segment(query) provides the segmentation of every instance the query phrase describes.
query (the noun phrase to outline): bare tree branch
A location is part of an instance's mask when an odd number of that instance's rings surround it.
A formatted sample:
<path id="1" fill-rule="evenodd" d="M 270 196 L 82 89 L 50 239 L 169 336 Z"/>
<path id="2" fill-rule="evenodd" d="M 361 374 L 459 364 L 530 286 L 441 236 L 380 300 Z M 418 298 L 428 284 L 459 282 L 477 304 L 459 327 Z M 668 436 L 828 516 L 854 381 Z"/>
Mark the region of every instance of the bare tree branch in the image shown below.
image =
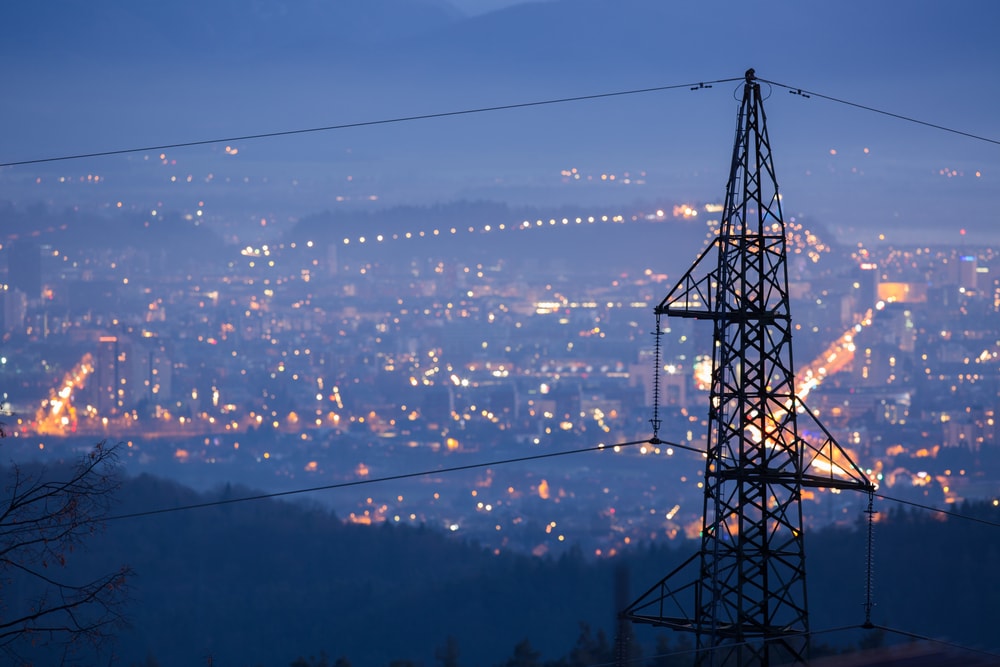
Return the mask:
<path id="1" fill-rule="evenodd" d="M 41 468 L 27 470 L 15 463 L 5 472 L 7 477 L 0 500 L 0 650 L 17 657 L 37 643 L 70 651 L 83 644 L 99 645 L 113 636 L 115 629 L 124 623 L 122 608 L 127 595 L 128 567 L 122 567 L 110 573 L 83 575 L 73 571 L 69 563 L 71 554 L 84 543 L 84 539 L 97 531 L 119 486 L 118 445 L 109 447 L 102 441 L 71 467 L 52 470 Z"/>

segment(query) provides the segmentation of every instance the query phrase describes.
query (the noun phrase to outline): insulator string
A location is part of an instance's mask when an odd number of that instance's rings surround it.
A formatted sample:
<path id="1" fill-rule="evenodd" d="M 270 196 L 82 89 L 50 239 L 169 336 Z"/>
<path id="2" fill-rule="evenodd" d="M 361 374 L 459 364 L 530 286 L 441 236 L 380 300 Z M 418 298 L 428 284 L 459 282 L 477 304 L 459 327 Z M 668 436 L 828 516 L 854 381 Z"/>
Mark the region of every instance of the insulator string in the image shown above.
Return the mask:
<path id="1" fill-rule="evenodd" d="M 653 434 L 653 440 L 658 440 L 658 433 L 660 425 L 659 411 L 660 393 L 661 351 L 661 340 L 662 334 L 660 313 L 656 313 L 656 329 L 653 333 L 655 341 L 654 354 L 653 398 L 653 415 L 650 421 L 652 426 Z"/>
<path id="2" fill-rule="evenodd" d="M 874 498 L 874 490 L 869 491 L 868 505 L 865 512 L 868 516 L 867 536 L 865 600 L 864 606 L 865 610 L 865 619 L 863 627 L 869 629 L 874 628 L 871 618 L 872 610 L 874 606 L 873 595 L 873 568 L 874 564 L 873 549 L 874 525 L 874 516 L 877 512 L 873 508 Z"/>

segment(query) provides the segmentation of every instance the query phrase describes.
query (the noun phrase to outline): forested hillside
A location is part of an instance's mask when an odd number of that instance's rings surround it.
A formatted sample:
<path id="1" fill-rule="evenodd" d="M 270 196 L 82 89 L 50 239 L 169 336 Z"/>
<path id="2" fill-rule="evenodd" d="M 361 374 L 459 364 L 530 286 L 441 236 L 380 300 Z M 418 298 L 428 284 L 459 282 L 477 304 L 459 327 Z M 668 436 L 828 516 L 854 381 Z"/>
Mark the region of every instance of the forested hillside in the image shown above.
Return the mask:
<path id="1" fill-rule="evenodd" d="M 127 612 L 131 626 L 120 632 L 113 664 L 136 665 L 309 665 L 344 657 L 352 665 L 435 664 L 480 666 L 534 664 L 588 665 L 605 663 L 614 641 L 615 568 L 627 567 L 633 597 L 652 584 L 698 547 L 695 542 L 677 542 L 668 547 L 640 546 L 618 558 L 594 561 L 575 551 L 549 560 L 509 552 L 498 555 L 430 529 L 347 525 L 317 504 L 258 500 L 111 521 L 69 560 L 71 566 L 99 569 L 123 563 L 135 570 Z M 942 518 L 923 510 L 882 511 L 876 531 L 875 620 L 878 624 L 974 646 L 997 648 L 995 591 L 1000 590 L 1000 573 L 991 565 L 1000 559 L 999 510 L 990 503 L 954 509 L 989 523 Z M 860 624 L 863 619 L 865 541 L 860 516 L 858 529 L 829 529 L 809 534 L 807 561 L 812 629 L 819 630 Z M 206 496 L 163 479 L 143 476 L 127 480 L 118 495 L 118 514 L 252 495 L 249 490 L 227 487 Z M 638 626 L 637 649 L 648 657 L 685 645 L 689 638 Z M 842 647 L 873 639 L 857 632 L 823 634 L 818 641 L 827 646 Z"/>

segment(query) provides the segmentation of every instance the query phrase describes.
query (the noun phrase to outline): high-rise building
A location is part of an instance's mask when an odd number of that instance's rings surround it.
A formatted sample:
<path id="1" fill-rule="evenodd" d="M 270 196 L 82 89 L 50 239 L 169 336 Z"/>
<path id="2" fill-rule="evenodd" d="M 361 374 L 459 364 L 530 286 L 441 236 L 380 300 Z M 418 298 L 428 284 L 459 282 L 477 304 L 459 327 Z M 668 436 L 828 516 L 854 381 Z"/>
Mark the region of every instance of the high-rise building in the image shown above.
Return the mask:
<path id="1" fill-rule="evenodd" d="M 878 299 L 879 273 L 877 264 L 871 262 L 861 263 L 856 272 L 857 279 L 856 284 L 857 289 L 856 296 L 856 304 L 855 308 L 857 312 L 863 312 L 874 305 Z"/>
<path id="2" fill-rule="evenodd" d="M 128 357 L 127 344 L 117 336 L 109 335 L 100 337 L 96 353 L 94 357 L 94 371 L 90 381 L 90 386 L 94 392 L 92 399 L 99 414 L 109 416 L 119 414 L 124 406 L 124 387 L 120 386 L 124 378 L 123 371 L 123 364 Z"/>
<path id="3" fill-rule="evenodd" d="M 963 289 L 967 292 L 974 292 L 977 288 L 977 275 L 978 264 L 976 256 L 972 255 L 964 255 L 960 257 L 959 266 L 959 287 Z"/>

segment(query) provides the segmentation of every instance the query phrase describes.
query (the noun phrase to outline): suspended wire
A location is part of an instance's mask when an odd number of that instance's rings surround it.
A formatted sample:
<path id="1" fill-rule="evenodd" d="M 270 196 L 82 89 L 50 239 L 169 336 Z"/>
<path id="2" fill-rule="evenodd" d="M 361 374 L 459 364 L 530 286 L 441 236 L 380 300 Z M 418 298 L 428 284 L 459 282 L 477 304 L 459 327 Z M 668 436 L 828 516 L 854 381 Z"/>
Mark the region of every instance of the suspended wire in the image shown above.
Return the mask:
<path id="1" fill-rule="evenodd" d="M 961 514 L 956 512 L 914 502 L 892 497 L 877 493 L 874 493 L 875 497 L 905 505 L 969 521 L 993 527 L 1000 528 L 1000 523 L 991 521 L 977 517 Z"/>
<path id="2" fill-rule="evenodd" d="M 843 99 L 764 79 L 758 79 L 775 87 L 787 89 L 792 94 L 806 98 L 815 97 L 900 120 L 977 140 L 996 145 L 1000 145 L 1000 140 L 959 130 L 938 124 L 925 121 L 909 116 L 891 112 Z"/>
<path id="3" fill-rule="evenodd" d="M 391 124 L 534 107 L 674 90 L 685 88 L 692 90 L 710 88 L 712 84 L 740 81 L 744 77 L 735 77 L 706 82 L 678 84 L 545 100 L 424 114 L 299 129 L 268 132 L 230 137 L 172 143 L 135 148 L 120 149 L 23 160 L 0 163 L 0 167 L 20 166 L 52 162 L 73 160 L 198 146 L 332 131 Z"/>
<path id="4" fill-rule="evenodd" d="M 6 162 L 0 163 L 0 167 L 10 167 L 155 151 L 241 141 L 280 137 L 442 118 L 584 101 L 688 88 L 693 91 L 711 88 L 715 84 L 743 81 L 746 77 L 732 77 L 705 82 L 677 84 L 544 100 L 399 117 L 298 129 L 266 132 L 220 138 L 179 142 L 141 147 L 91 152 Z M 1000 146 L 1000 140 L 955 129 L 950 127 L 887 111 L 866 105 L 765 79 L 756 80 L 785 89 L 792 93 L 806 98 L 815 97 L 904 121 Z"/>
<path id="5" fill-rule="evenodd" d="M 365 485 L 438 474 L 443 474 L 468 470 L 544 459 L 588 452 L 647 444 L 655 446 L 659 445 L 691 452 L 704 456 L 706 452 L 700 448 L 662 440 L 655 435 L 649 439 L 546 453 L 436 469 L 411 472 L 387 476 L 283 491 L 193 504 L 110 516 L 100 519 L 100 521 L 110 521 L 183 511 L 244 502 L 269 499 Z M 873 493 L 873 497 L 993 527 L 1000 528 L 999 523 L 877 493 Z"/>
<path id="6" fill-rule="evenodd" d="M 945 640 L 926 636 L 915 633 L 879 625 L 875 625 L 873 628 L 906 637 L 938 644 L 959 650 L 978 654 L 995 658 L 1000 658 L 1000 653 L 970 647 Z"/>
<path id="7" fill-rule="evenodd" d="M 655 443 L 651 440 L 639 440 L 608 445 L 600 445 L 583 448 L 477 463 L 386 476 L 276 492 L 176 506 L 109 516 L 95 521 L 100 522 L 121 520 L 252 501 L 262 500 L 392 481 L 439 474 L 456 472 L 515 463 L 531 461 L 589 452 L 628 447 L 645 444 L 663 444 L 670 447 L 701 453 L 699 449 L 675 443 Z"/>

